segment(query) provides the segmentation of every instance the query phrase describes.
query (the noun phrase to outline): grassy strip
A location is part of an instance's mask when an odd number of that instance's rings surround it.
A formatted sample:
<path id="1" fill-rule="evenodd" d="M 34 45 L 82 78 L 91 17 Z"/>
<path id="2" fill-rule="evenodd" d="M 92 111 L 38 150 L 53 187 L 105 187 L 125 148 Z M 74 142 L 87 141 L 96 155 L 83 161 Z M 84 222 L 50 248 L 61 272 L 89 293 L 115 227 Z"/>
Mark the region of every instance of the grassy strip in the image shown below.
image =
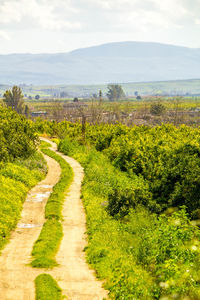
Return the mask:
<path id="1" fill-rule="evenodd" d="M 73 177 L 73 174 L 72 169 L 68 163 L 61 156 L 57 154 L 53 151 L 49 149 L 42 149 L 43 153 L 44 153 L 49 156 L 56 160 L 60 165 L 61 169 L 61 174 L 59 182 L 54 186 L 53 191 L 50 196 L 48 200 L 47 204 L 45 208 L 45 217 L 46 219 L 50 219 L 54 218 L 58 220 L 62 220 L 62 207 L 65 195 L 66 190 L 69 186 L 72 181 Z"/>
<path id="2" fill-rule="evenodd" d="M 2 164 L 0 167 L 0 225 L 0 251 L 9 239 L 10 233 L 16 226 L 21 214 L 22 207 L 28 191 L 39 181 L 43 179 L 46 171 L 46 165 L 42 155 L 36 152 L 32 157 L 25 160 L 21 159 L 12 163 Z M 35 162 L 34 166 L 30 167 L 32 158 Z"/>
<path id="3" fill-rule="evenodd" d="M 50 275 L 46 274 L 41 274 L 35 279 L 36 295 L 36 300 L 59 300 L 63 299 L 62 294 L 62 292 L 60 288 L 56 282 Z"/>
<path id="4" fill-rule="evenodd" d="M 88 245 L 86 249 L 87 259 L 90 264 L 96 271 L 98 277 L 105 280 L 105 286 L 110 292 L 110 299 L 182 299 L 185 297 L 188 299 L 200 299 L 199 269 L 200 265 L 200 232 L 196 226 L 192 226 L 184 210 L 173 214 L 171 216 L 163 215 L 159 217 L 151 213 L 143 207 L 138 206 L 133 210 L 126 217 L 117 219 L 110 216 L 108 212 L 109 199 L 116 190 L 123 189 L 126 184 L 125 173 L 121 172 L 112 166 L 107 157 L 91 148 L 86 148 L 70 143 L 69 138 L 60 143 L 59 150 L 77 159 L 84 167 L 85 175 L 82 190 L 82 195 L 86 211 L 87 221 Z M 122 180 L 122 185 L 118 185 Z"/>
<path id="5" fill-rule="evenodd" d="M 58 249 L 63 235 L 61 223 L 58 220 L 54 219 L 48 219 L 43 226 L 42 230 L 38 239 L 35 243 L 33 249 L 32 254 L 35 259 L 32 262 L 32 267 L 43 268 L 52 268 L 56 266 L 57 264 L 54 258 L 55 255 Z"/>
<path id="6" fill-rule="evenodd" d="M 47 202 L 45 209 L 45 217 L 47 220 L 42 229 L 40 235 L 38 239 L 35 243 L 33 248 L 32 255 L 34 259 L 31 264 L 33 267 L 42 268 L 52 268 L 57 265 L 54 257 L 57 252 L 63 235 L 61 222 L 62 218 L 62 207 L 67 188 L 68 188 L 72 180 L 73 176 L 72 170 L 68 163 L 59 155 L 49 149 L 45 148 L 47 145 L 46 143 L 42 143 L 42 152 L 56 160 L 60 164 L 61 168 L 61 174 L 60 179 L 54 187 L 52 192 Z"/>

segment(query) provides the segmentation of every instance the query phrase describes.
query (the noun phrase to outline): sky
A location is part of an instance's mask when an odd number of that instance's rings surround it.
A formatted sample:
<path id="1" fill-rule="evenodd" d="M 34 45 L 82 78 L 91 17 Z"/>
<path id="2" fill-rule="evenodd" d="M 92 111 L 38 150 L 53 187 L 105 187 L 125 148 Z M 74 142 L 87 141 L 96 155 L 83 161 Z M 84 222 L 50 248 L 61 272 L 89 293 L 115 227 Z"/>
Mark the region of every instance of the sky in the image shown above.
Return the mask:
<path id="1" fill-rule="evenodd" d="M 200 0 L 90 0 L 0 0 L 0 54 L 17 53 L 47 53 L 68 52 L 74 49 L 87 47 L 111 42 L 130 41 L 139 41 L 156 42 L 184 46 L 189 47 L 200 48 Z"/>

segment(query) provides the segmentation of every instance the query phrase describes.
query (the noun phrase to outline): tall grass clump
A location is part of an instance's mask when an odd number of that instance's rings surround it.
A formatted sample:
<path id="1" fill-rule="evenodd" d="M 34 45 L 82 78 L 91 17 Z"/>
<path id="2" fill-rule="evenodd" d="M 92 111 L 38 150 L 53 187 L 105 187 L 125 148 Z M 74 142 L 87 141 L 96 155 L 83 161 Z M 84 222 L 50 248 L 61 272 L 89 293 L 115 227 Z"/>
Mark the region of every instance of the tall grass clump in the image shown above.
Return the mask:
<path id="1" fill-rule="evenodd" d="M 38 276 L 37 277 L 35 280 L 36 296 L 36 300 L 59 300 L 63 299 L 62 294 L 62 292 L 60 288 L 54 279 L 48 274 L 42 274 Z"/>

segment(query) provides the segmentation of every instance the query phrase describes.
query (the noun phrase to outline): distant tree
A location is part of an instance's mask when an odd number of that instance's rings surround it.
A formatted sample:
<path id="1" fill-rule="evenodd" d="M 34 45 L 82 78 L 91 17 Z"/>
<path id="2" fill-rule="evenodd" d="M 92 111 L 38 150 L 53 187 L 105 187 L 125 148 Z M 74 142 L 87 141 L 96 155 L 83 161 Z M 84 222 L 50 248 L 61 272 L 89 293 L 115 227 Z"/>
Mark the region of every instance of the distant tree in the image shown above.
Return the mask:
<path id="1" fill-rule="evenodd" d="M 139 95 L 137 95 L 136 99 L 139 100 L 141 100 L 143 98 Z"/>
<path id="2" fill-rule="evenodd" d="M 30 111 L 28 105 L 25 105 L 24 112 L 25 115 L 28 119 L 29 113 L 30 115 Z"/>
<path id="3" fill-rule="evenodd" d="M 73 100 L 73 102 L 78 102 L 79 101 L 77 97 L 76 96 Z"/>
<path id="4" fill-rule="evenodd" d="M 110 101 L 116 101 L 126 96 L 125 95 L 125 94 L 121 86 L 120 85 L 116 85 L 110 84 L 112 85 L 108 85 L 107 89 L 108 88 L 107 96 Z"/>
<path id="5" fill-rule="evenodd" d="M 135 91 L 134 94 L 137 98 L 138 95 L 138 91 Z"/>
<path id="6" fill-rule="evenodd" d="M 68 97 L 68 96 L 67 92 L 63 91 L 60 93 L 60 98 L 64 98 Z"/>
<path id="7" fill-rule="evenodd" d="M 29 96 L 28 99 L 31 100 L 32 100 L 32 96 Z"/>
<path id="8" fill-rule="evenodd" d="M 99 90 L 99 99 L 100 103 L 102 103 L 102 99 L 103 95 L 102 90 Z"/>
<path id="9" fill-rule="evenodd" d="M 23 113 L 24 109 L 24 103 L 23 94 L 21 88 L 17 86 L 13 86 L 12 90 L 8 90 L 4 93 L 3 98 L 4 103 L 11 108 L 19 113 Z"/>
<path id="10" fill-rule="evenodd" d="M 37 94 L 35 97 L 36 100 L 39 100 L 40 99 L 40 95 Z"/>

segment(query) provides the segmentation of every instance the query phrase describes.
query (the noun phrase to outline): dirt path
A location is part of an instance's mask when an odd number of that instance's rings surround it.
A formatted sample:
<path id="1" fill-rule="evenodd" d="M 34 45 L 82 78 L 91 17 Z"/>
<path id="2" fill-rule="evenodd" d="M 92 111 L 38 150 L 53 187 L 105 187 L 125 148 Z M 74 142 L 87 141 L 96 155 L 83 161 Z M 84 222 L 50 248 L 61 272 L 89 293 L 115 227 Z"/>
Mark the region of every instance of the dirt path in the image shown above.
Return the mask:
<path id="1" fill-rule="evenodd" d="M 60 172 L 60 168 L 57 162 L 45 155 L 48 165 L 48 173 L 45 179 L 30 191 L 24 204 L 20 222 L 19 222 L 16 230 L 12 233 L 10 242 L 7 244 L 0 257 L 0 300 L 35 300 L 35 295 L 34 280 L 39 273 L 40 275 L 41 270 L 34 269 L 27 265 L 30 261 L 31 257 L 30 257 L 33 245 L 38 237 L 44 222 L 44 210 L 46 202 L 53 186 L 59 180 Z"/>
<path id="2" fill-rule="evenodd" d="M 53 269 L 50 273 L 58 282 L 64 293 L 69 300 L 102 300 L 103 298 L 107 298 L 107 292 L 101 287 L 102 283 L 95 278 L 94 271 L 90 270 L 86 262 L 83 250 L 86 245 L 86 224 L 85 213 L 82 202 L 80 198 L 81 192 L 81 186 L 84 174 L 83 169 L 77 161 L 67 156 L 60 154 L 72 167 L 74 174 L 74 179 L 70 187 L 69 193 L 66 197 L 63 209 L 63 215 L 64 219 L 63 226 L 64 235 L 57 257 L 56 255 L 57 262 L 61 265 L 57 268 Z M 54 149 L 56 148 L 54 143 L 51 143 Z"/>
<path id="3" fill-rule="evenodd" d="M 73 169 L 74 175 L 74 180 L 71 185 L 68 195 L 66 197 L 63 212 L 64 219 L 63 226 L 64 236 L 58 254 L 56 258 L 60 266 L 47 272 L 43 270 L 31 268 L 28 264 L 31 259 L 31 253 L 33 245 L 38 237 L 44 222 L 44 209 L 49 195 L 60 176 L 60 168 L 57 162 L 45 155 L 48 165 L 48 174 L 46 178 L 34 188 L 29 193 L 23 208 L 22 217 L 16 230 L 12 233 L 10 242 L 1 253 L 0 260 L 0 300 L 34 300 L 35 296 L 34 279 L 40 274 L 44 272 L 51 274 L 58 282 L 68 299 L 77 300 L 88 300 L 93 299 L 99 300 L 107 297 L 107 292 L 101 288 L 101 282 L 96 279 L 92 270 L 90 270 L 85 260 L 85 256 L 83 250 L 86 245 L 85 233 L 86 229 L 85 212 L 80 197 L 81 184 L 83 177 L 83 170 L 79 163 L 72 158 L 59 154 L 70 164 Z M 56 145 L 52 143 L 52 150 L 56 150 Z"/>

